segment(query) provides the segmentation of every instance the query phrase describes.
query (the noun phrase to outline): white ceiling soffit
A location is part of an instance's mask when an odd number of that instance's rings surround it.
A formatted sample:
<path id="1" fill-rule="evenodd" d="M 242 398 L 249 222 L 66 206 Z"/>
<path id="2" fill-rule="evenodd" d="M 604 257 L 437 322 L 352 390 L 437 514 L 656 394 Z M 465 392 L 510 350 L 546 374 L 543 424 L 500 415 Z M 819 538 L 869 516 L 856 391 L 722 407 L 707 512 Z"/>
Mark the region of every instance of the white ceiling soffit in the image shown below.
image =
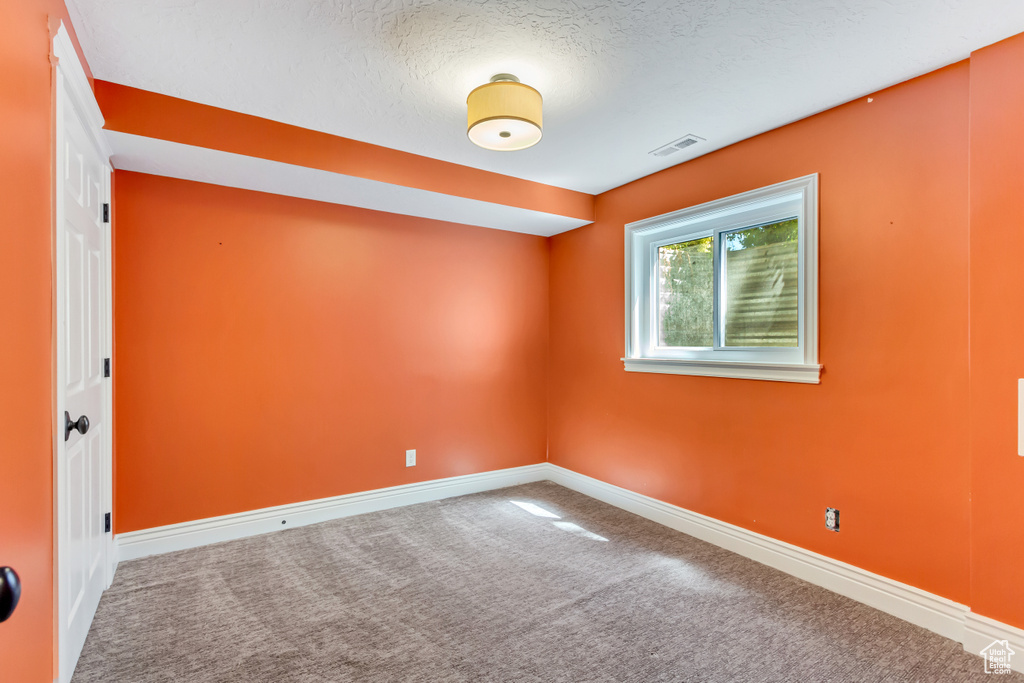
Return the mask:
<path id="1" fill-rule="evenodd" d="M 542 236 L 549 236 L 587 225 L 589 221 L 438 193 L 273 161 L 113 131 L 104 131 L 113 153 L 112 162 L 119 169 L 363 208 L 392 213 Z"/>
<path id="2" fill-rule="evenodd" d="M 448 0 L 248 0 L 68 0 L 67 4 L 91 68 L 97 78 L 469 166 L 594 194 L 962 59 L 975 49 L 1024 31 L 1024 3 L 1020 0 L 576 0 Z M 466 95 L 498 72 L 512 72 L 544 96 L 544 140 L 529 150 L 502 154 L 477 148 L 466 139 Z M 647 153 L 690 132 L 707 140 L 663 159 Z"/>

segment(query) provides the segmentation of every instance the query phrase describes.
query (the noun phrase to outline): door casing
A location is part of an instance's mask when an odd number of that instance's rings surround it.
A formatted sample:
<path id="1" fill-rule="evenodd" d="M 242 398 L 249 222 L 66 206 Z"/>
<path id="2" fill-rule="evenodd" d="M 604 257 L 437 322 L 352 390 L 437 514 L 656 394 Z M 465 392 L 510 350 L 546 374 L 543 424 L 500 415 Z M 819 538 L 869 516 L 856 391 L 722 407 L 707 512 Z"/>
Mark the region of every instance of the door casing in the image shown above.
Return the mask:
<path id="1" fill-rule="evenodd" d="M 61 169 L 65 107 L 73 107 L 92 142 L 106 164 L 107 181 L 103 201 L 110 204 L 111 151 L 102 134 L 104 120 L 67 29 L 62 22 L 52 42 L 53 71 L 54 135 L 53 195 L 54 205 L 52 279 L 52 362 L 54 367 L 52 442 L 53 446 L 54 596 L 58 658 L 58 682 L 67 683 L 73 673 L 74 662 L 70 662 L 66 646 L 65 621 L 67 606 L 62 604 L 62 582 L 66 580 L 63 569 L 68 548 L 61 522 L 68 503 L 63 483 L 67 476 L 62 450 L 64 443 L 64 388 L 66 384 L 66 369 L 62 358 L 63 340 L 59 337 L 65 309 L 64 294 L 58 282 L 58 272 L 65 260 L 63 240 L 59 238 L 65 218 L 63 173 Z M 113 439 L 112 378 L 102 383 L 102 420 L 106 427 L 101 448 L 101 470 L 102 508 L 112 512 L 112 461 Z M 108 225 L 103 231 L 104 268 L 101 274 L 101 296 L 107 312 L 101 335 L 102 356 L 112 359 L 113 322 L 111 232 Z M 110 587 L 117 564 L 113 532 L 103 536 L 103 556 L 104 588 Z"/>

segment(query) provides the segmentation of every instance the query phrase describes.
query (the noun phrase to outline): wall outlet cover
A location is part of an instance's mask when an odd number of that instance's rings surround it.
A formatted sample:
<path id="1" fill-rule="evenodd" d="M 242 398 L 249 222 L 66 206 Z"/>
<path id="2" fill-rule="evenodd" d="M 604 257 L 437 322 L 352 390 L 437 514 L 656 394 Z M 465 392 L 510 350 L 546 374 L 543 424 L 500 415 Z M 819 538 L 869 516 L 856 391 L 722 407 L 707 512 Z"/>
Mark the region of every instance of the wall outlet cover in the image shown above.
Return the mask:
<path id="1" fill-rule="evenodd" d="M 840 514 L 838 509 L 828 507 L 826 510 L 825 522 L 828 529 L 837 532 L 840 530 Z"/>
<path id="2" fill-rule="evenodd" d="M 411 467 L 416 465 L 416 450 L 406 450 L 406 467 Z"/>
<path id="3" fill-rule="evenodd" d="M 1024 379 L 1018 379 L 1018 456 L 1024 456 Z"/>

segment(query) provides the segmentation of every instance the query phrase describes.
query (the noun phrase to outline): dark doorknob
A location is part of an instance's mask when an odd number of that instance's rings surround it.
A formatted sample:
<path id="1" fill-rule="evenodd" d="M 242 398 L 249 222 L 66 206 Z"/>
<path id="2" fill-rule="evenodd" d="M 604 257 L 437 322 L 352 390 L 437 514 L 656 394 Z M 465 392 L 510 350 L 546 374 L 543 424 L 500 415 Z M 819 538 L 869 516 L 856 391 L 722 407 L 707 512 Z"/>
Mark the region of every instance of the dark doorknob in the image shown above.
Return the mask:
<path id="1" fill-rule="evenodd" d="M 6 621 L 11 615 L 15 609 L 19 601 L 21 592 L 21 587 L 20 580 L 16 572 L 11 567 L 0 567 L 0 622 Z"/>
<path id="2" fill-rule="evenodd" d="M 89 421 L 86 415 L 80 416 L 77 421 L 72 421 L 68 412 L 65 410 L 65 442 L 69 439 L 71 431 L 78 429 L 79 433 L 84 435 L 89 430 Z"/>

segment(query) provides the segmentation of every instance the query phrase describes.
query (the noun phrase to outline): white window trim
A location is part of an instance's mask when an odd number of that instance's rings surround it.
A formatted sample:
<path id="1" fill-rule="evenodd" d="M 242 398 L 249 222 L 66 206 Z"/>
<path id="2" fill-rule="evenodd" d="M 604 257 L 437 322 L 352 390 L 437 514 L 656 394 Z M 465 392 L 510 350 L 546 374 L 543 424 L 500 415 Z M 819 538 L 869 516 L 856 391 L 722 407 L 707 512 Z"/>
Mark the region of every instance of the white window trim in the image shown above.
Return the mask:
<path id="1" fill-rule="evenodd" d="M 818 175 L 813 174 L 803 177 L 628 224 L 625 229 L 625 356 L 622 360 L 627 371 L 722 377 L 819 384 L 821 366 L 818 361 Z M 652 288 L 653 267 L 642 260 L 651 258 L 651 246 L 712 234 L 753 224 L 736 215 L 742 213 L 756 216 L 754 223 L 776 216 L 792 215 L 793 206 L 799 209 L 801 237 L 798 250 L 800 338 L 798 348 L 729 349 L 720 347 L 709 349 L 651 349 L 650 338 L 653 329 L 649 313 L 642 303 Z M 691 232 L 680 232 L 688 223 L 695 226 Z"/>

